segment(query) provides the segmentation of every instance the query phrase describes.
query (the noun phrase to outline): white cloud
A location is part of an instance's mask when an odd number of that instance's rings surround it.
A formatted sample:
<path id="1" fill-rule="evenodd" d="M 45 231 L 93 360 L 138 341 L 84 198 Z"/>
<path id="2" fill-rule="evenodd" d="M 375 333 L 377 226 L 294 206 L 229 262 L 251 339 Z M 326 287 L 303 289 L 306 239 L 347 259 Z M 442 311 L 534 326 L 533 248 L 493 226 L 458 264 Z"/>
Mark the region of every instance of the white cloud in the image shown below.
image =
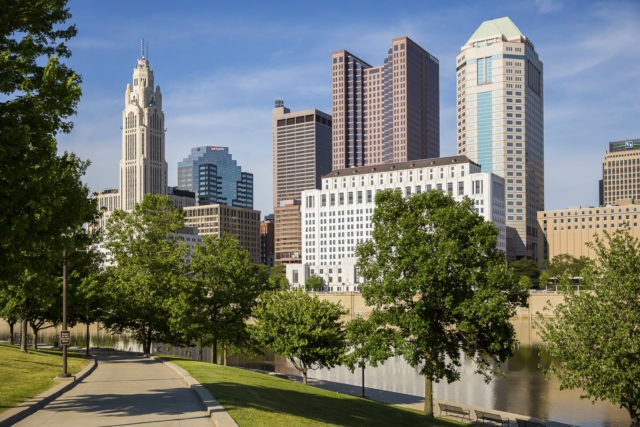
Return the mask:
<path id="1" fill-rule="evenodd" d="M 558 0 L 535 0 L 535 5 L 539 13 L 544 14 L 561 10 L 563 7 L 563 2 Z"/>

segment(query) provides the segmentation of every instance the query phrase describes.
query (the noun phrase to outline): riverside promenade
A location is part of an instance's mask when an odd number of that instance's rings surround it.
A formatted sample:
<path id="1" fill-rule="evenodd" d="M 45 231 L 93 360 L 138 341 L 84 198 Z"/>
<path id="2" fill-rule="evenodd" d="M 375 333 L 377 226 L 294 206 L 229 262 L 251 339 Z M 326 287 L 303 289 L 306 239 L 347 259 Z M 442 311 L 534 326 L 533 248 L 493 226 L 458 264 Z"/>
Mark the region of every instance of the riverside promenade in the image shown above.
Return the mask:
<path id="1" fill-rule="evenodd" d="M 78 383 L 73 388 L 31 415 L 19 422 L 15 426 L 63 426 L 67 427 L 86 426 L 150 426 L 211 427 L 213 424 L 201 401 L 193 390 L 184 382 L 183 377 L 160 361 L 129 353 L 105 352 L 95 352 L 98 365 L 95 371 Z"/>

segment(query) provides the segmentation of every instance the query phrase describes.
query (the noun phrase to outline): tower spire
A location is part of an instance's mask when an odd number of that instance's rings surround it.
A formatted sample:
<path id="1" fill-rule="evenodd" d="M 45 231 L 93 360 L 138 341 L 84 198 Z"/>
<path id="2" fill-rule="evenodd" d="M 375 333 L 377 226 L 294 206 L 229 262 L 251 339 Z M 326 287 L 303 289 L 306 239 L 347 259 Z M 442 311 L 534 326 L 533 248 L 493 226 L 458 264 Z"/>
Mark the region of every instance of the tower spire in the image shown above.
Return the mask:
<path id="1" fill-rule="evenodd" d="M 141 59 L 145 59 L 145 50 L 144 39 L 142 38 L 140 42 L 140 49 Z"/>

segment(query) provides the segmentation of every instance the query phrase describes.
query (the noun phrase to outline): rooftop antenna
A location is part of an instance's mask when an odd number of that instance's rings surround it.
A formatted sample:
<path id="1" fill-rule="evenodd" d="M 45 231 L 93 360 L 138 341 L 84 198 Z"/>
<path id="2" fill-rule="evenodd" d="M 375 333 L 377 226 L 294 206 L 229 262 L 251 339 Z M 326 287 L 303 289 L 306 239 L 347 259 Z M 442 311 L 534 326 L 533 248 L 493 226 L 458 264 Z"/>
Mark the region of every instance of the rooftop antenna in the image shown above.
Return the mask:
<path id="1" fill-rule="evenodd" d="M 141 39 L 140 43 L 140 47 L 141 59 L 145 59 L 144 44 L 144 39 Z"/>
<path id="2" fill-rule="evenodd" d="M 148 40 L 146 43 L 146 47 L 145 51 L 147 59 L 149 59 L 148 48 Z"/>

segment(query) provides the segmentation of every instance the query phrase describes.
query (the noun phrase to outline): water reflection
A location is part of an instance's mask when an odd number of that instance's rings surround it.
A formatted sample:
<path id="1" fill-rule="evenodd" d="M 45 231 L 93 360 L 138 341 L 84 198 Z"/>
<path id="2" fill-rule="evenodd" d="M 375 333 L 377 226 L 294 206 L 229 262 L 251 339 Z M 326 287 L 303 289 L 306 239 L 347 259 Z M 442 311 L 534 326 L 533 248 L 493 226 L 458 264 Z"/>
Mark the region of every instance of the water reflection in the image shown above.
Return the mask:
<path id="1" fill-rule="evenodd" d="M 627 413 L 605 402 L 598 402 L 592 405 L 589 400 L 580 400 L 580 392 L 572 390 L 560 391 L 557 379 L 546 379 L 537 367 L 542 361 L 537 347 L 521 346 L 513 357 L 502 368 L 506 376 L 494 378 L 488 385 L 482 376 L 475 373 L 474 365 L 468 360 L 463 364 L 460 381 L 450 384 L 443 383 L 435 384 L 434 391 L 436 399 L 478 406 L 581 426 L 593 427 L 608 426 L 628 426 L 630 422 Z M 389 359 L 383 366 L 365 368 L 365 387 L 391 391 L 416 396 L 424 396 L 424 384 L 416 369 L 410 367 L 400 358 Z M 361 373 L 357 371 L 353 374 L 345 368 L 340 367 L 329 370 L 314 371 L 310 376 L 324 380 L 356 385 L 361 385 Z"/>

